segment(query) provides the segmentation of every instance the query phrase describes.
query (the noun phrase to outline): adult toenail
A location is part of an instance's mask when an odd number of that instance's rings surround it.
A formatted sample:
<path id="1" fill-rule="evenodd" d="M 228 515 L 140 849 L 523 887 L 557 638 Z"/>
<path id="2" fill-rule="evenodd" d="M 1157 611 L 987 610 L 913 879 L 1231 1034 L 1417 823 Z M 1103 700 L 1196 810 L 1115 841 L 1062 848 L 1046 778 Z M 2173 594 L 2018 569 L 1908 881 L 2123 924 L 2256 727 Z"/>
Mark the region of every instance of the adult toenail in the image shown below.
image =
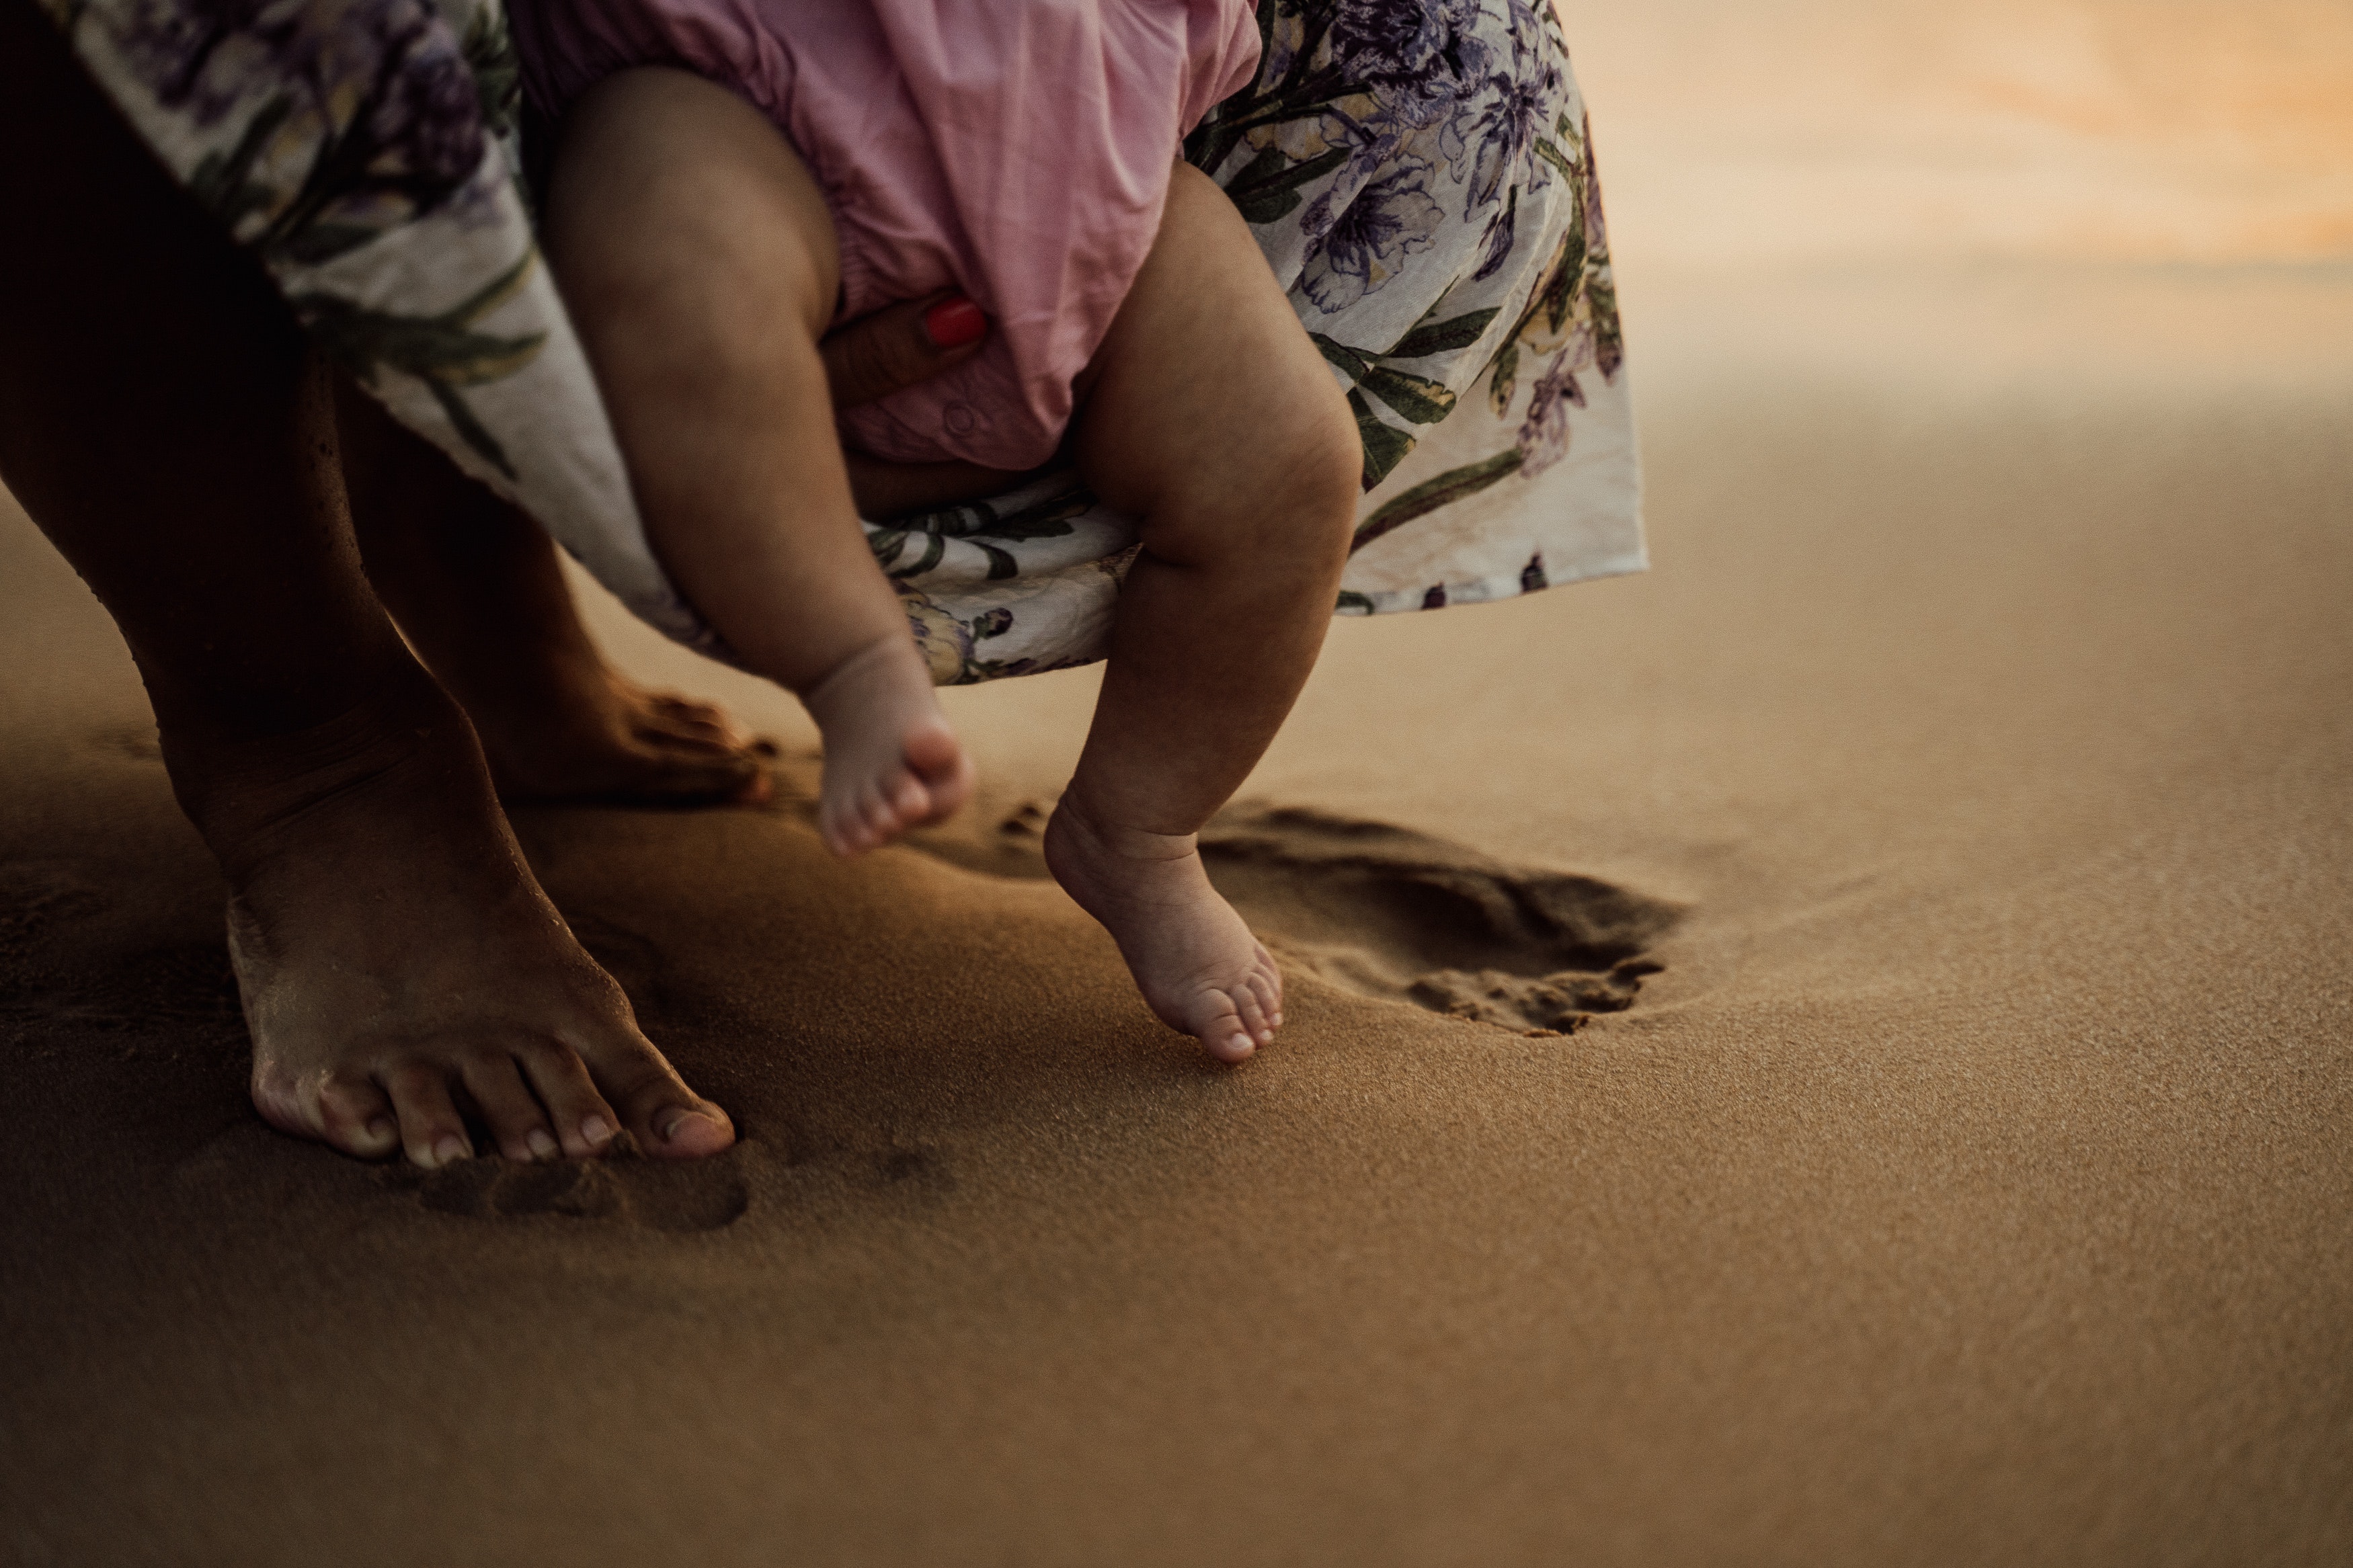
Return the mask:
<path id="1" fill-rule="evenodd" d="M 684 1111 L 670 1119 L 661 1128 L 660 1135 L 664 1142 L 673 1142 L 686 1122 L 691 1120 L 709 1120 L 693 1111 Z"/>
<path id="2" fill-rule="evenodd" d="M 558 1153 L 558 1146 L 554 1139 L 543 1129 L 534 1128 L 527 1133 L 526 1143 L 533 1158 L 543 1160 L 553 1158 Z"/>
<path id="3" fill-rule="evenodd" d="M 368 1123 L 366 1129 L 367 1135 L 373 1140 L 382 1142 L 393 1138 L 397 1128 L 391 1118 L 380 1116 Z"/>
<path id="4" fill-rule="evenodd" d="M 435 1143 L 434 1152 L 437 1164 L 449 1163 L 470 1158 L 470 1152 L 463 1140 L 456 1134 L 447 1134 Z"/>
<path id="5" fill-rule="evenodd" d="M 581 1125 L 581 1133 L 585 1140 L 593 1146 L 600 1146 L 610 1141 L 614 1134 L 611 1127 L 602 1116 L 591 1115 L 584 1120 Z"/>

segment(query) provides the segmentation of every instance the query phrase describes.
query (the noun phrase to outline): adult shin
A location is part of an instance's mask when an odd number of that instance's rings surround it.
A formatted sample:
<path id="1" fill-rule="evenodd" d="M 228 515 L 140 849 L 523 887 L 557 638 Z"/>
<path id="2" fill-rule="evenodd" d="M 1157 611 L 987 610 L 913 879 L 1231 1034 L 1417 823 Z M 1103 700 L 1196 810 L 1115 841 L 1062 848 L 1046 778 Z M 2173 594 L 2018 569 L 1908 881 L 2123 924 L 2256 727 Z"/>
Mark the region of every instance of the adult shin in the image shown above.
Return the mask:
<path id="1" fill-rule="evenodd" d="M 203 820 L 205 758 L 221 745 L 302 731 L 350 710 L 391 681 L 422 680 L 363 577 L 343 508 L 329 393 L 291 315 L 262 273 L 166 175 L 81 70 L 56 30 L 27 0 L 0 0 L 0 146 L 40 151 L 0 163 L 0 476 L 116 618 L 145 679 L 185 804 Z"/>

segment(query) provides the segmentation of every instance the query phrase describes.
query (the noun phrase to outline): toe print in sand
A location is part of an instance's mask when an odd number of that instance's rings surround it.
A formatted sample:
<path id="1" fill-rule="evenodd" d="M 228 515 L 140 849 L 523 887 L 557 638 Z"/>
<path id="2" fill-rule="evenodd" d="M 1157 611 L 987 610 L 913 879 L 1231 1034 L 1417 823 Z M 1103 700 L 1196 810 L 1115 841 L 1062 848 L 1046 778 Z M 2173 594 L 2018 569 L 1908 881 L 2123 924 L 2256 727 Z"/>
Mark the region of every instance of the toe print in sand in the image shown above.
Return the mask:
<path id="1" fill-rule="evenodd" d="M 1636 1006 L 1647 978 L 1666 968 L 1662 945 L 1688 912 L 1682 904 L 1598 878 L 1503 861 L 1464 845 L 1397 826 L 1303 806 L 1245 803 L 1224 809 L 1199 835 L 1200 862 L 1211 882 L 1294 978 L 1304 973 L 1349 993 L 1540 1037 L 1570 1034 L 1599 1016 Z M 1051 805 L 1033 800 L 968 814 L 955 824 L 909 836 L 911 847 L 981 875 L 1020 879 L 1049 874 L 1039 852 Z"/>

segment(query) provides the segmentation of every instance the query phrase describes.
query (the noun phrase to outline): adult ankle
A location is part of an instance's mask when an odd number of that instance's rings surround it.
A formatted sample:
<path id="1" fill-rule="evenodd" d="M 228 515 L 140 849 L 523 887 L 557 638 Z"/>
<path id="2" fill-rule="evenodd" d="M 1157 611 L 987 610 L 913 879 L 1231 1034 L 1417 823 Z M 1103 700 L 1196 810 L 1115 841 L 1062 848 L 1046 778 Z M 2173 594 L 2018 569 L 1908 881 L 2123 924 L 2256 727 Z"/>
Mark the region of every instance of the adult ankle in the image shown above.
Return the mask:
<path id="1" fill-rule="evenodd" d="M 397 691 L 356 703 L 301 729 L 259 733 L 204 723 L 159 725 L 164 760 L 181 806 L 199 830 L 233 884 L 272 854 L 290 831 L 330 801 L 365 791 L 372 784 L 430 758 L 429 770 L 451 810 L 463 810 L 477 792 L 482 810 L 495 812 L 479 745 L 461 710 L 427 681 L 424 691 Z"/>

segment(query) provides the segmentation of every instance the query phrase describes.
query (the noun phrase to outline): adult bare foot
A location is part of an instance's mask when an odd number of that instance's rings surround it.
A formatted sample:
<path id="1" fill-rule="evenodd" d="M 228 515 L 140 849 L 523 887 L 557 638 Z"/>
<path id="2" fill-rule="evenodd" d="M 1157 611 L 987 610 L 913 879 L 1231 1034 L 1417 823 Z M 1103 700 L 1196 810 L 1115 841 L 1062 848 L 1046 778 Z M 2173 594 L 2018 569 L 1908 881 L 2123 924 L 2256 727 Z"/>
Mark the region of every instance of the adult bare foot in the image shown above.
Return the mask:
<path id="1" fill-rule="evenodd" d="M 1059 885 L 1113 935 L 1148 1006 L 1168 1026 L 1193 1037 L 1222 1062 L 1238 1063 L 1271 1040 L 1282 1020 L 1281 972 L 1240 917 L 1210 884 L 1198 853 L 1195 835 L 1161 835 L 1107 825 L 1067 794 L 1050 822 L 1044 838 L 1045 858 Z"/>
<path id="2" fill-rule="evenodd" d="M 533 706 L 494 704 L 474 721 L 499 796 L 510 804 L 594 803 L 670 806 L 763 804 L 773 796 L 774 743 L 751 735 L 716 704 L 639 686 L 596 658 L 558 677 L 543 669 L 533 682 L 552 699 Z"/>
<path id="3" fill-rule="evenodd" d="M 726 1115 L 687 1088 L 636 1028 L 626 998 L 575 942 L 521 858 L 466 718 L 411 657 L 362 573 L 347 511 L 330 383 L 255 260 L 178 189 L 100 93 L 38 7 L 0 4 L 0 145 L 51 148 L 46 159 L 0 159 L 0 242 L 11 286 L 0 291 L 0 475 L 121 626 L 153 705 L 174 790 L 218 859 L 234 895 L 231 940 L 255 1046 L 256 1102 L 277 1125 L 364 1155 L 401 1148 L 430 1164 L 470 1150 L 468 1113 L 512 1156 L 594 1152 L 626 1131 L 655 1155 L 708 1154 L 733 1141 Z M 456 623 L 478 609 L 463 572 L 441 580 Z M 531 582 L 564 588 L 543 538 Z"/>
<path id="4" fill-rule="evenodd" d="M 469 712 L 502 797 L 513 803 L 588 802 L 673 806 L 763 803 L 773 795 L 772 747 L 751 737 L 714 704 L 642 689 L 607 666 L 583 627 L 547 535 L 523 514 L 459 473 L 440 452 L 391 418 L 373 397 L 343 380 L 335 397 L 340 446 L 352 513 L 372 584 L 438 679 Z M 821 348 L 836 405 L 848 407 L 932 376 L 976 352 L 988 325 L 976 306 L 958 296 L 940 295 L 892 307 L 829 335 Z M 1001 490 L 1024 477 L 950 463 L 923 469 L 867 464 L 884 510 Z"/>
<path id="5" fill-rule="evenodd" d="M 727 1113 L 691 1090 L 638 1028 L 628 998 L 580 946 L 531 875 L 491 795 L 479 752 L 455 708 L 427 698 L 413 721 L 392 727 L 361 712 L 227 756 L 177 757 L 176 777 L 237 780 L 235 789 L 194 788 L 189 800 L 232 879 L 228 939 L 253 1043 L 252 1094 L 258 1109 L 275 1126 L 366 1158 L 397 1152 L 428 1169 L 476 1153 L 475 1126 L 497 1152 L 516 1161 L 596 1156 L 625 1129 L 649 1154 L 686 1158 L 718 1152 L 734 1141 Z"/>
<path id="6" fill-rule="evenodd" d="M 818 818 L 820 835 L 836 855 L 852 855 L 884 844 L 912 827 L 943 820 L 961 807 L 971 793 L 975 769 L 942 715 L 928 670 L 910 638 L 894 631 L 847 658 L 802 698 L 821 730 L 825 752 Z"/>
<path id="7" fill-rule="evenodd" d="M 611 669 L 583 626 L 551 541 L 527 516 L 458 471 L 443 454 L 391 418 L 375 400 L 344 381 L 335 395 L 339 442 L 353 523 L 371 584 L 424 660 L 472 721 L 501 796 L 516 803 L 591 802 L 678 806 L 763 802 L 772 794 L 766 749 L 712 704 L 648 690 Z"/>

